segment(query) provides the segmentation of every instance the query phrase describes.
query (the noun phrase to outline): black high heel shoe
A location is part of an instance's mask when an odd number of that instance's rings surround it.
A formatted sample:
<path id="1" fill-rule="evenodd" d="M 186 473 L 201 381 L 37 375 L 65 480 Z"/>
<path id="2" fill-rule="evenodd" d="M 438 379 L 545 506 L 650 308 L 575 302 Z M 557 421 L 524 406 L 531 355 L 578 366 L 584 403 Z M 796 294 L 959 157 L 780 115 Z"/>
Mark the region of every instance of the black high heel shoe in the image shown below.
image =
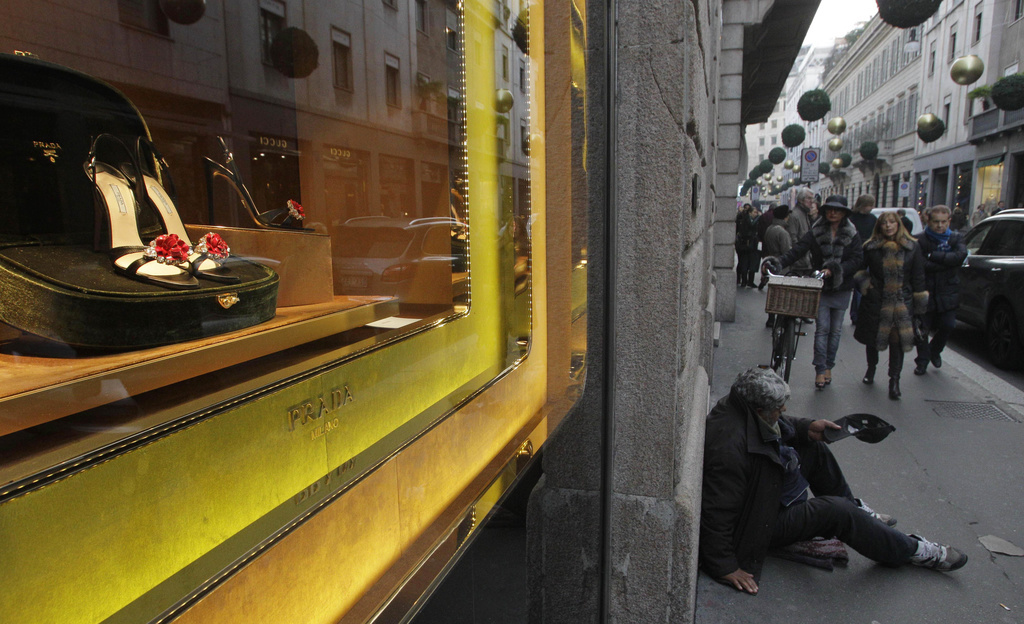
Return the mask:
<path id="1" fill-rule="evenodd" d="M 198 244 L 193 245 L 173 199 L 174 187 L 170 172 L 165 160 L 152 143 L 143 137 L 138 137 L 136 144 L 136 152 L 139 162 L 145 165 L 141 168 L 143 184 L 142 194 L 149 206 L 158 213 L 167 233 L 175 235 L 192 249 L 187 262 L 190 271 L 194 276 L 222 283 L 237 283 L 241 279 L 223 264 L 230 254 L 230 249 L 222 237 L 214 233 L 208 233 L 201 238 Z M 149 166 L 155 163 L 167 188 L 156 178 L 156 171 L 149 171 Z"/>
<path id="2" fill-rule="evenodd" d="M 869 365 L 862 379 L 863 383 L 868 385 L 873 384 L 876 368 L 874 365 Z"/>
<path id="3" fill-rule="evenodd" d="M 214 180 L 219 177 L 226 180 L 236 192 L 256 227 L 263 229 L 283 229 L 295 231 L 315 231 L 304 227 L 305 214 L 301 204 L 289 199 L 285 207 L 262 212 L 258 210 L 247 188 L 243 182 L 232 153 L 228 148 L 223 138 L 218 136 L 218 140 L 223 151 L 226 165 L 222 165 L 204 157 L 208 194 L 208 203 L 212 216 Z"/>
<path id="4" fill-rule="evenodd" d="M 141 170 L 134 153 L 117 137 L 104 133 L 93 139 L 85 166 L 86 174 L 94 184 L 97 216 L 97 249 L 108 249 L 115 272 L 134 280 L 176 290 L 196 289 L 200 286 L 197 280 L 179 265 L 188 260 L 189 246 L 175 236 L 161 235 L 148 246 L 143 244 L 138 229 L 138 213 L 141 205 L 139 185 Z M 124 163 L 131 166 L 133 176 L 112 165 L 98 153 L 101 147 L 109 145 L 123 152 L 129 159 Z M 100 227 L 105 220 L 107 228 Z"/>
<path id="5" fill-rule="evenodd" d="M 899 377 L 890 377 L 889 384 L 889 398 L 892 400 L 900 400 L 901 396 L 899 381 L 900 381 Z"/>

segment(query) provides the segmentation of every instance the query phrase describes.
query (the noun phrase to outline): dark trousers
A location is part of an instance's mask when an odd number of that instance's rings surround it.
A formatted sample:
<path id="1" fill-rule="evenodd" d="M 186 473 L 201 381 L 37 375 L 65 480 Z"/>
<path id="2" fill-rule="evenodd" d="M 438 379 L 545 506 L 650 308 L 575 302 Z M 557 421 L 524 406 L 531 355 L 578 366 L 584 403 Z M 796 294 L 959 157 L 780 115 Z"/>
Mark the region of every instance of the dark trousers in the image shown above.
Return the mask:
<path id="1" fill-rule="evenodd" d="M 934 335 L 930 341 L 917 346 L 917 355 L 914 361 L 919 365 L 928 363 L 933 355 L 941 354 L 947 342 L 948 338 L 956 324 L 955 310 L 942 312 L 932 311 L 925 316 L 925 327 L 930 331 L 934 331 Z"/>
<path id="2" fill-rule="evenodd" d="M 737 267 L 737 284 L 741 286 L 754 286 L 755 274 L 759 268 L 760 254 L 760 250 L 755 249 L 747 250 L 737 251 L 738 262 Z"/>
<path id="3" fill-rule="evenodd" d="M 888 351 L 889 353 L 889 363 L 888 374 L 890 378 L 900 378 L 904 362 L 904 352 L 900 346 L 890 344 Z M 866 358 L 868 366 L 875 368 L 879 361 L 879 351 L 871 346 L 866 346 Z"/>
<path id="4" fill-rule="evenodd" d="M 836 537 L 864 556 L 881 563 L 896 565 L 907 563 L 918 547 L 916 540 L 886 525 L 857 507 L 850 489 L 837 462 L 826 445 L 819 441 L 794 446 L 801 458 L 801 471 L 809 483 L 815 498 L 780 509 L 770 545 L 773 549 L 818 537 Z"/>

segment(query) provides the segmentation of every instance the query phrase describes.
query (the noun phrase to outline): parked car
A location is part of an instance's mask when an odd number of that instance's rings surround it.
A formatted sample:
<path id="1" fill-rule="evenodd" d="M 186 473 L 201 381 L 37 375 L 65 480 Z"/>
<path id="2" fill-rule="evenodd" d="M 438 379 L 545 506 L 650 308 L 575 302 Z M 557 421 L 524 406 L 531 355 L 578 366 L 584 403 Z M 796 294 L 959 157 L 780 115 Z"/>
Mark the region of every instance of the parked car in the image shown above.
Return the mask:
<path id="1" fill-rule="evenodd" d="M 911 208 L 887 207 L 875 207 L 871 212 L 876 218 L 884 212 L 894 212 L 903 210 L 905 215 L 911 222 L 913 226 L 910 233 L 916 237 L 919 234 L 923 232 L 924 228 L 919 215 L 915 209 Z"/>
<path id="2" fill-rule="evenodd" d="M 961 279 L 961 296 L 957 319 L 985 330 L 986 347 L 991 361 L 999 368 L 1020 368 L 1024 363 L 1024 356 L 1021 352 L 1024 311 L 1024 209 L 1010 209 L 984 220 L 967 234 L 965 241 L 969 255 L 959 270 Z"/>
<path id="3" fill-rule="evenodd" d="M 394 296 L 404 303 L 451 304 L 453 297 L 453 284 L 467 269 L 466 227 L 462 222 L 446 217 L 433 217 L 413 219 L 400 219 L 381 216 L 351 218 L 332 232 L 334 255 L 333 269 L 336 294 Z"/>

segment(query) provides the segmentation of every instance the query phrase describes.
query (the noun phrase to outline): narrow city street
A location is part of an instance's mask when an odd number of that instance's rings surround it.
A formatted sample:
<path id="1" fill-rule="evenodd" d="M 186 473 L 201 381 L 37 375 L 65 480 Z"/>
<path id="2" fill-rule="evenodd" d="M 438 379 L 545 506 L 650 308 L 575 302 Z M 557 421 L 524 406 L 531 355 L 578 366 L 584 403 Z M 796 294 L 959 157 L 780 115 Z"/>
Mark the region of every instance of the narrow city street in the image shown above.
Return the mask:
<path id="1" fill-rule="evenodd" d="M 896 516 L 899 530 L 956 546 L 968 554 L 970 562 L 958 572 L 943 573 L 908 566 L 897 569 L 880 566 L 850 550 L 849 565 L 829 571 L 772 557 L 766 563 L 756 598 L 715 582 L 702 572 L 699 580 L 696 621 L 702 624 L 750 622 L 816 622 L 874 624 L 925 622 L 959 623 L 1024 622 L 1024 558 L 991 553 L 978 539 L 991 535 L 1024 547 L 1024 479 L 1024 393 L 1020 373 L 994 373 L 984 357 L 981 332 L 961 326 L 943 357 L 943 366 L 920 377 L 913 375 L 913 354 L 908 354 L 902 378 L 902 401 L 888 400 L 883 354 L 874 386 L 861 383 L 865 365 L 864 347 L 856 342 L 847 316 L 833 384 L 820 392 L 814 389 L 811 362 L 813 325 L 799 343 L 799 361 L 794 364 L 788 413 L 794 416 L 835 419 L 850 413 L 870 412 L 894 424 L 896 431 L 876 446 L 848 438 L 831 445 L 855 493 L 876 509 Z M 727 393 L 736 373 L 749 366 L 766 363 L 771 349 L 763 311 L 765 293 L 743 288 L 737 295 L 736 323 L 722 323 L 720 345 L 716 348 L 712 396 L 714 401 Z"/>

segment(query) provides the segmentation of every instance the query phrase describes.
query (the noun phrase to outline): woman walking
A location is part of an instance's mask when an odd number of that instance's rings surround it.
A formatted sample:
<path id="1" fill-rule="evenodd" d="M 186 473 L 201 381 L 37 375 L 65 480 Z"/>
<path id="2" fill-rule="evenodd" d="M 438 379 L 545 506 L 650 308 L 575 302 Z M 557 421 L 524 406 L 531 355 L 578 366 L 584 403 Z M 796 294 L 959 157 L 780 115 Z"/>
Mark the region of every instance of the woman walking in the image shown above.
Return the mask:
<path id="1" fill-rule="evenodd" d="M 914 322 L 911 316 L 921 316 L 927 312 L 928 293 L 925 287 L 924 262 L 918 242 L 906 231 L 895 212 L 886 212 L 879 216 L 871 237 L 864 245 L 865 268 L 857 273 L 856 280 L 862 294 L 861 306 L 854 336 L 856 340 L 866 346 L 867 369 L 862 382 L 872 385 L 880 352 L 889 349 L 889 399 L 898 400 L 901 395 L 899 383 L 905 354 L 914 348 Z"/>
<path id="2" fill-rule="evenodd" d="M 863 257 L 862 242 L 854 226 L 848 218 L 851 211 L 844 196 L 834 195 L 827 198 L 821 209 L 823 216 L 813 223 L 809 231 L 793 244 L 790 250 L 777 259 L 777 263 L 783 268 L 791 265 L 809 252 L 813 269 L 824 271 L 824 285 L 820 299 L 816 322 L 813 363 L 815 370 L 815 387 L 820 390 L 831 383 L 832 375 L 841 336 L 843 318 L 850 302 L 853 285 L 853 275 L 861 265 Z"/>
<path id="3" fill-rule="evenodd" d="M 757 212 L 750 204 L 744 204 L 742 208 L 736 215 L 735 248 L 738 260 L 737 267 L 737 287 L 754 287 L 754 277 L 758 263 Z"/>

